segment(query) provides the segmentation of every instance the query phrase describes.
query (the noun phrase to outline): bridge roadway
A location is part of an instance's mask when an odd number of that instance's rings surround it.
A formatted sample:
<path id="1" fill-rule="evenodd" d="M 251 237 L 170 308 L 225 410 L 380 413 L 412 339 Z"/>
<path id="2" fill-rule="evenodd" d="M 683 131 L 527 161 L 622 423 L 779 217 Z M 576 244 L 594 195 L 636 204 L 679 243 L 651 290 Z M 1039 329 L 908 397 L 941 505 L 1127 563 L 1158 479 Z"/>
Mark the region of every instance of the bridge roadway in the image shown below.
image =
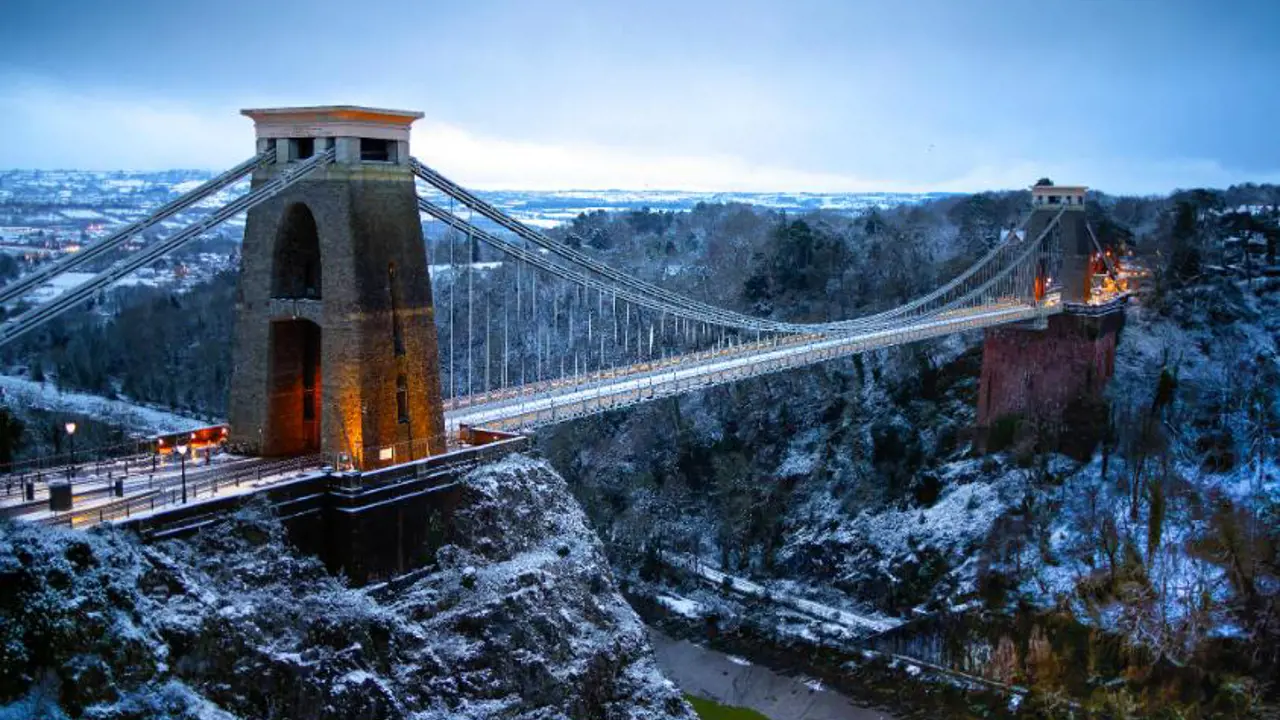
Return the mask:
<path id="1" fill-rule="evenodd" d="M 1019 303 L 999 303 L 948 312 L 884 328 L 838 336 L 795 336 L 784 341 L 746 344 L 714 352 L 668 358 L 603 373 L 592 378 L 577 377 L 477 396 L 477 401 L 467 403 L 465 397 L 445 412 L 446 428 L 452 437 L 462 425 L 510 431 L 529 429 L 694 390 L 873 350 L 964 331 L 1037 319 L 1062 310 L 1055 297 L 1040 307 Z"/>

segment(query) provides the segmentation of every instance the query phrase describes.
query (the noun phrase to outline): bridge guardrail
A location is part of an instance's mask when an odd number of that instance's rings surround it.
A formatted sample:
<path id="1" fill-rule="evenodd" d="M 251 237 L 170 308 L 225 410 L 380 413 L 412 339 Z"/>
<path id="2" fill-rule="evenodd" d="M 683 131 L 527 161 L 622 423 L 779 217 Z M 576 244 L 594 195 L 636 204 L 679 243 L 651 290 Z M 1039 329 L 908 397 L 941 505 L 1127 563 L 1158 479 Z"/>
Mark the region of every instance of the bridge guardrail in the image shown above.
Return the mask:
<path id="1" fill-rule="evenodd" d="M 80 527 L 131 518 L 139 514 L 175 505 L 182 505 L 182 481 L 180 477 L 166 477 L 160 485 L 129 497 L 102 505 L 78 510 L 74 509 L 48 519 L 44 523 L 55 526 Z M 188 499 L 187 504 L 200 499 L 201 494 L 217 495 L 219 487 L 240 486 L 247 482 L 261 482 L 264 477 L 319 468 L 319 456 L 313 455 L 274 461 L 265 461 L 232 468 L 222 472 L 216 471 L 191 477 L 186 482 Z"/>
<path id="2" fill-rule="evenodd" d="M 194 438 L 198 447 L 218 446 L 226 435 L 227 425 L 217 424 L 194 429 L 145 437 L 138 437 L 116 444 L 79 449 L 74 452 L 48 454 L 26 460 L 0 465 L 0 482 L 5 483 L 5 494 L 11 494 L 13 488 L 35 477 L 37 483 L 58 480 L 67 475 L 73 464 L 78 472 L 89 473 L 92 468 L 92 476 L 111 475 L 118 471 L 127 475 L 131 470 L 150 464 L 152 472 L 157 471 L 158 455 L 166 453 L 182 438 Z"/>

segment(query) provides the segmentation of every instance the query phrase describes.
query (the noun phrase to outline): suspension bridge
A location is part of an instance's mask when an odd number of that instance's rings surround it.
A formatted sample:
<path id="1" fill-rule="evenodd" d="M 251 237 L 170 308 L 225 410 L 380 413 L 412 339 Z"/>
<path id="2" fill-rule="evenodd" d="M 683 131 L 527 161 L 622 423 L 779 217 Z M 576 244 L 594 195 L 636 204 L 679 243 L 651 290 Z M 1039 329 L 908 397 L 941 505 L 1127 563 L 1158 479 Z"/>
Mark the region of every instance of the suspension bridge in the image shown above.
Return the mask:
<path id="1" fill-rule="evenodd" d="M 1038 189 L 1024 221 L 963 272 L 909 302 L 875 313 L 803 324 L 756 316 L 709 304 L 646 280 L 512 217 L 409 153 L 409 127 L 421 114 L 350 106 L 245 110 L 256 124 L 258 151 L 253 157 L 82 250 L 46 263 L 0 290 L 0 300 L 11 312 L 0 330 L 0 346 L 33 336 L 62 313 L 84 306 L 121 279 L 182 248 L 232 217 L 247 214 L 238 299 L 228 446 L 245 457 L 304 458 L 310 464 L 366 471 L 454 453 L 485 440 L 699 389 L 954 333 L 1019 324 L 1043 327 L 1051 315 L 1108 307 L 1092 288 L 1096 275 L 1114 274 L 1084 223 L 1084 188 Z M 90 279 L 34 305 L 28 303 L 34 292 L 69 272 L 92 273 Z M 149 472 L 146 488 L 170 503 L 176 470 Z M 136 474 L 106 502 L 120 503 L 142 485 Z M 249 189 L 216 209 L 209 200 L 244 185 Z M 139 239 L 178 223 L 181 228 L 140 245 Z"/>

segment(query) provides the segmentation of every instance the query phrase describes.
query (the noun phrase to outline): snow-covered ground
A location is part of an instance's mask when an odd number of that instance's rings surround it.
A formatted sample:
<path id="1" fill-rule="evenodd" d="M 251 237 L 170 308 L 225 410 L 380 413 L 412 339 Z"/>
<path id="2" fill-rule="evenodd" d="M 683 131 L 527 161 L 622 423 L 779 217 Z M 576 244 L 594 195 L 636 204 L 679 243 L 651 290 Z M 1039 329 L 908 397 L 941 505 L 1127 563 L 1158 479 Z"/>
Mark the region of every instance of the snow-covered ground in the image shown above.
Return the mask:
<path id="1" fill-rule="evenodd" d="M 42 507 L 15 516 L 25 522 L 57 522 L 62 525 L 79 529 L 112 522 L 134 520 L 169 511 L 179 504 L 192 507 L 227 498 L 251 494 L 264 488 L 306 477 L 317 472 L 318 466 L 284 466 L 266 459 L 221 454 L 213 456 L 213 463 L 207 466 L 202 458 L 189 459 L 186 466 L 187 503 L 182 502 L 183 483 L 181 466 L 170 457 L 160 463 L 155 473 L 144 463 L 123 479 L 125 496 L 120 499 L 109 493 L 92 491 L 106 488 L 109 481 L 105 473 L 91 474 L 92 466 L 85 466 L 76 481 L 77 495 L 72 510 L 58 513 Z M 47 486 L 37 486 L 36 501 L 41 502 L 48 498 Z M 4 505 L 22 505 L 21 496 L 12 496 Z M 81 487 L 92 492 L 82 495 Z M 236 481 L 235 474 L 246 476 Z M 110 515 L 105 518 L 99 511 L 104 511 Z"/>
<path id="2" fill-rule="evenodd" d="M 51 382 L 39 383 L 23 378 L 0 374 L 0 398 L 6 406 L 19 405 L 57 412 L 62 412 L 95 418 L 143 435 L 155 435 L 207 427 L 212 423 L 121 399 L 110 399 L 92 394 L 60 390 Z"/>
<path id="3" fill-rule="evenodd" d="M 834 624 L 856 637 L 887 631 L 899 625 L 900 621 L 868 613 L 859 613 L 779 592 L 774 588 L 711 568 L 694 557 L 665 551 L 662 556 L 664 562 L 690 573 L 717 587 L 729 589 L 735 593 L 770 599 L 779 605 L 801 613 L 821 622 Z M 669 595 L 659 596 L 659 602 L 677 612 L 686 616 L 697 611 L 697 603 Z"/>
<path id="4" fill-rule="evenodd" d="M 283 528 L 268 507 L 252 506 L 186 540 L 145 545 L 121 532 L 81 533 L 20 523 L 0 523 L 0 566 L 15 590 L 0 597 L 0 614 L 16 632 L 0 649 L 6 671 L 41 680 L 11 689 L 0 704 L 0 718 L 62 717 L 88 705 L 103 717 L 241 718 L 300 717 L 324 707 L 324 717 L 411 718 L 619 717 L 635 720 L 694 720 L 676 687 L 659 672 L 642 623 L 616 590 L 602 549 L 565 484 L 545 463 L 517 457 L 476 469 L 464 479 L 451 533 L 437 555 L 439 567 L 378 586 L 353 588 L 289 546 Z M 91 656 L 100 672 L 83 673 L 78 659 Z M 51 640 L 27 629 L 60 628 Z"/>

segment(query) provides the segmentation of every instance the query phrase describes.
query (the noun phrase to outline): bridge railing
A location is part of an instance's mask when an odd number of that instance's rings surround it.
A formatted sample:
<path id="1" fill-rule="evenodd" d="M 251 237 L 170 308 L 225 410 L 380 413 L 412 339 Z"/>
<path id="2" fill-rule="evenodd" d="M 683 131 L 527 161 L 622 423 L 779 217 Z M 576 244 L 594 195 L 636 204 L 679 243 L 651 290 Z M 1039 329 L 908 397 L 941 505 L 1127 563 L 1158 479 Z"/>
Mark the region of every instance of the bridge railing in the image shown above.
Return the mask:
<path id="1" fill-rule="evenodd" d="M 196 449 L 221 446 L 227 434 L 226 425 L 214 425 L 195 429 L 144 438 L 134 438 L 120 443 L 90 447 L 71 452 L 42 455 L 26 460 L 0 466 L 0 505 L 11 506 L 14 496 L 24 497 L 27 483 L 34 484 L 33 495 L 45 495 L 48 483 L 69 480 L 78 486 L 105 481 L 107 490 L 112 481 L 160 471 L 163 455 L 170 454 L 179 442 L 184 442 Z"/>
<path id="2" fill-rule="evenodd" d="M 427 438 L 418 438 L 389 444 L 356 446 L 351 451 L 326 453 L 321 456 L 323 465 L 339 472 L 361 471 L 366 473 L 377 471 L 383 468 L 427 460 L 470 448 L 513 440 L 516 436 L 501 431 L 480 427 L 464 426 Z"/>
<path id="3" fill-rule="evenodd" d="M 150 439 L 138 438 L 117 444 L 80 449 L 73 452 L 52 453 L 0 465 L 0 483 L 14 483 L 15 487 L 20 483 L 30 479 L 40 482 L 65 477 L 69 467 L 74 464 L 81 473 L 88 467 L 97 471 L 119 464 L 128 463 L 148 454 Z"/>
<path id="4" fill-rule="evenodd" d="M 310 455 L 272 461 L 258 462 L 198 473 L 199 466 L 189 462 L 185 504 L 190 504 L 224 494 L 231 488 L 236 488 L 236 492 L 259 486 L 264 482 L 278 482 L 278 476 L 301 473 L 319 468 L 320 456 Z M 43 522 L 50 525 L 76 528 L 133 518 L 141 514 L 184 504 L 182 475 L 170 475 L 151 481 L 147 489 L 116 501 L 78 510 L 74 509 L 54 516 Z"/>
<path id="5" fill-rule="evenodd" d="M 236 487 L 232 495 L 275 484 L 281 475 L 333 472 L 337 469 L 321 465 L 321 456 L 313 455 L 254 464 L 199 476 L 193 475 L 186 481 L 186 501 L 181 477 L 168 476 L 146 490 L 123 499 L 89 508 L 68 511 L 45 520 L 44 524 L 74 528 L 82 528 L 104 523 L 133 519 L 145 514 L 197 503 L 217 497 L 228 497 L 227 488 Z M 339 472 L 334 477 L 335 487 L 361 491 L 404 481 L 438 477 L 446 470 L 455 475 L 459 471 L 525 448 L 529 441 L 527 437 L 488 429 L 468 429 L 466 436 L 473 444 L 409 462 L 362 472 Z"/>
<path id="6" fill-rule="evenodd" d="M 346 450 L 321 454 L 322 464 L 340 472 L 355 471 L 366 471 L 428 457 L 442 449 L 457 445 L 457 440 L 444 433 L 387 444 L 362 444 L 349 446 Z"/>
<path id="7" fill-rule="evenodd" d="M 337 480 L 340 485 L 345 483 L 348 488 L 364 490 L 407 480 L 415 480 L 438 475 L 446 469 L 456 475 L 458 470 L 477 466 L 487 461 L 527 448 L 530 441 L 527 436 L 485 428 L 465 428 L 463 435 L 474 443 L 452 449 L 447 452 L 396 465 L 350 474 Z"/>

